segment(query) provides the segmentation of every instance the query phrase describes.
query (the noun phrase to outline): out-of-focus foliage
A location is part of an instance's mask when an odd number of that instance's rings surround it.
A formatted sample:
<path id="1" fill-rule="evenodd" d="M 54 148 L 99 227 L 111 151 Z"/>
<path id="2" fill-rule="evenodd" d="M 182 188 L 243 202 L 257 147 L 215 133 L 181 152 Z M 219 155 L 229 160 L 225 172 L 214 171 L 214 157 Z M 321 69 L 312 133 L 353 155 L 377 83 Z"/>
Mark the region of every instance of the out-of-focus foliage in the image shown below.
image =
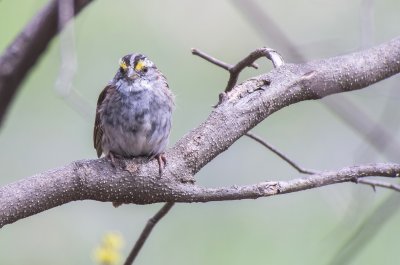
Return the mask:
<path id="1" fill-rule="evenodd" d="M 177 99 L 173 128 L 170 144 L 174 144 L 179 138 L 206 118 L 227 80 L 227 73 L 190 54 L 190 48 L 195 47 L 230 63 L 236 62 L 256 47 L 269 46 L 280 51 L 275 39 L 263 39 L 231 1 L 115 1 L 95 0 L 79 16 L 75 23 L 75 45 L 78 64 L 73 85 L 91 111 L 88 117 L 93 117 L 98 94 L 118 68 L 118 58 L 135 50 L 148 55 L 166 75 Z M 391 192 L 380 189 L 375 193 L 366 186 L 343 184 L 293 194 L 249 201 L 178 205 L 157 226 L 137 259 L 137 264 L 327 264 L 357 228 L 359 223 Z M 95 157 L 92 141 L 93 121 L 75 109 L 55 92 L 55 82 L 59 73 L 60 61 L 60 40 L 56 38 L 23 85 L 0 132 L 1 185 L 18 180 L 29 175 L 66 164 L 74 160 Z M 158 205 L 141 206 L 125 205 L 116 209 L 109 203 L 86 201 L 70 203 L 7 226 L 0 230 L 0 264 L 31 264 L 86 265 L 91 263 L 91 254 L 104 231 L 117 230 L 127 239 L 122 258 L 126 256 L 148 218 L 162 206 Z M 269 118 L 254 130 L 303 166 L 318 169 L 334 169 L 356 163 L 383 161 L 398 161 L 396 157 L 388 158 L 374 150 L 363 138 L 326 109 L 323 101 L 305 102 L 283 109 Z M 360 48 L 360 1 L 303 0 L 299 1 L 257 1 L 301 51 L 311 60 L 355 51 Z M 252 183 L 259 181 L 295 178 L 299 174 L 258 144 L 244 137 L 205 167 L 196 177 L 200 185 L 213 186 Z M 366 89 L 345 96 L 398 137 L 397 122 L 400 96 L 397 87 L 400 79 L 392 78 Z M 352 264 L 394 264 L 398 262 L 398 226 L 400 215 L 396 213 L 354 260 Z M 22 1 L 0 0 L 0 50 L 4 49 L 29 20 L 47 1 L 39 0 Z M 373 45 L 399 35 L 399 1 L 378 1 L 374 4 Z M 241 75 L 242 79 L 271 69 L 268 61 L 260 60 L 261 70 L 248 69 Z M 282 54 L 289 63 L 290 55 Z M 384 111 L 391 114 L 380 117 Z"/>
<path id="2" fill-rule="evenodd" d="M 123 245 L 123 238 L 119 233 L 115 232 L 109 232 L 104 235 L 100 244 L 96 248 L 94 252 L 94 259 L 98 265 L 119 265 L 124 257 L 121 257 L 121 249 Z"/>

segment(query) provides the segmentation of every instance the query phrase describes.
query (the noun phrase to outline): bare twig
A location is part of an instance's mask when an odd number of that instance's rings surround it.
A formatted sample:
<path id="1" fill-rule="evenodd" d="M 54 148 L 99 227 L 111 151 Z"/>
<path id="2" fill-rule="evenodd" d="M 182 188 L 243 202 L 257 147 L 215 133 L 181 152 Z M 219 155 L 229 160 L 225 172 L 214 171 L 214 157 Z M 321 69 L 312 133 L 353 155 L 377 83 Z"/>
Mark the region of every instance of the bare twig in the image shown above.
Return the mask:
<path id="1" fill-rule="evenodd" d="M 134 261 L 151 232 L 154 227 L 169 211 L 174 205 L 174 203 L 172 202 L 168 202 L 151 218 L 148 221 L 140 236 L 136 242 L 134 246 L 129 255 L 124 263 L 124 265 L 129 265 L 133 264 Z"/>
<path id="2" fill-rule="evenodd" d="M 46 49 L 48 44 L 51 40 L 58 32 L 58 0 L 53 0 L 39 12 L 28 24 L 9 46 L 0 58 L 0 126 L 4 120 L 5 115 L 8 108 L 21 83 L 24 79 L 29 71 L 35 64 L 38 59 Z M 74 0 L 74 15 L 78 14 L 91 0 Z M 65 19 L 71 19 L 71 17 Z"/>
<path id="3" fill-rule="evenodd" d="M 192 48 L 191 50 L 193 55 L 196 55 L 204 59 L 209 62 L 222 68 L 228 71 L 234 66 L 230 64 L 228 64 L 213 57 L 195 48 Z M 250 66 L 256 69 L 258 69 L 258 66 L 253 64 Z"/>
<path id="4" fill-rule="evenodd" d="M 316 174 L 319 172 L 318 171 L 306 169 L 303 168 L 298 165 L 292 160 L 273 146 L 254 134 L 250 132 L 247 132 L 245 135 L 261 144 L 262 145 L 267 148 L 285 161 L 294 168 L 300 173 L 305 174 L 309 174 L 311 175 Z"/>
<path id="5" fill-rule="evenodd" d="M 299 172 L 299 173 L 312 175 L 317 174 L 321 173 L 315 170 L 305 169 L 300 166 L 295 162 L 289 158 L 283 153 L 267 142 L 254 134 L 248 131 L 245 135 L 261 144 L 262 145 L 277 155 L 289 164 Z M 364 179 L 358 179 L 354 182 L 361 184 L 365 184 L 371 186 L 374 190 L 375 192 L 376 188 L 376 187 L 380 187 L 394 190 L 400 192 L 400 185 L 382 181 L 378 180 Z"/>
<path id="6" fill-rule="evenodd" d="M 225 93 L 228 92 L 236 85 L 239 75 L 244 68 L 248 67 L 252 67 L 257 69 L 258 66 L 254 64 L 254 61 L 261 57 L 265 57 L 272 61 L 275 68 L 282 66 L 284 63 L 283 58 L 274 50 L 269 48 L 263 47 L 265 48 L 260 48 L 252 52 L 246 57 L 234 65 L 231 65 L 221 61 L 197 49 L 193 48 L 191 53 L 200 57 L 215 65 L 216 65 L 228 71 L 230 75 L 227 85 L 225 89 Z"/>
<path id="7" fill-rule="evenodd" d="M 376 187 L 380 187 L 394 190 L 400 192 L 400 185 L 398 184 L 391 183 L 377 180 L 364 179 L 360 179 L 359 181 L 358 179 L 358 183 L 369 185 L 370 185 L 375 191 Z"/>

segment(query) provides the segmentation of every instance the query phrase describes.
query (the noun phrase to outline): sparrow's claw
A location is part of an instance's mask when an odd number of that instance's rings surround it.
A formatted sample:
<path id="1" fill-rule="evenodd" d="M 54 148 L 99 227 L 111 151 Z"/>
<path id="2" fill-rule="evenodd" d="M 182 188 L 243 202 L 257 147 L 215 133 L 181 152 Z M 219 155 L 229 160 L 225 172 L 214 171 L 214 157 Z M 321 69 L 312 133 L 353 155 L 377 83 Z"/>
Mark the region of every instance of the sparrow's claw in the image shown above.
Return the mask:
<path id="1" fill-rule="evenodd" d="M 163 171 L 163 170 L 165 167 L 167 163 L 166 157 L 162 154 L 158 154 L 155 158 L 156 158 L 159 166 L 159 175 L 161 178 Z"/>
<path id="2" fill-rule="evenodd" d="M 116 163 L 115 157 L 117 157 L 111 152 L 109 152 L 106 156 L 107 160 L 108 158 L 114 168 L 116 168 L 117 164 Z"/>

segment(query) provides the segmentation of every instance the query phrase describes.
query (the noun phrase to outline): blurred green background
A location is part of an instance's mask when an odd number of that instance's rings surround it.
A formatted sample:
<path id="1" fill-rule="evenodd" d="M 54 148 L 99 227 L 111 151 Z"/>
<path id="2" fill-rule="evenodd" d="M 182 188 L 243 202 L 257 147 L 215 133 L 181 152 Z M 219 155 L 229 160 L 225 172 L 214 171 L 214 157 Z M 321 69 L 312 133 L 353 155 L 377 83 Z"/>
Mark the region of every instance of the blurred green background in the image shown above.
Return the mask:
<path id="1" fill-rule="evenodd" d="M 279 43 L 260 34 L 243 14 L 242 9 L 232 1 L 117 1 L 95 0 L 79 15 L 74 24 L 74 48 L 77 58 L 77 72 L 73 80 L 73 92 L 80 95 L 80 101 L 62 96 L 55 88 L 61 62 L 60 37 L 55 39 L 23 84 L 0 131 L 1 185 L 84 158 L 96 158 L 92 144 L 92 134 L 95 106 L 98 94 L 117 70 L 119 57 L 134 51 L 141 52 L 149 56 L 167 77 L 171 88 L 176 95 L 176 108 L 170 146 L 205 119 L 226 84 L 228 73 L 190 54 L 190 48 L 196 47 L 227 62 L 235 63 L 257 47 L 266 46 L 280 50 Z M 375 193 L 367 185 L 341 184 L 298 193 L 255 200 L 198 204 L 178 204 L 156 228 L 137 259 L 136 264 L 327 264 L 341 251 L 360 226 L 394 192 L 378 189 Z M 109 203 L 82 201 L 67 204 L 19 221 L 0 230 L 0 264 L 50 264 L 67 265 L 94 264 L 92 253 L 106 231 L 119 231 L 125 238 L 124 258 L 148 220 L 162 205 L 125 205 L 116 209 Z M 324 107 L 324 100 L 305 102 L 288 107 L 274 114 L 257 127 L 255 131 L 303 166 L 316 169 L 336 169 L 348 165 L 381 161 L 397 161 L 399 157 L 390 157 L 373 149 L 365 139 Z M 281 28 L 299 50 L 311 60 L 343 54 L 361 49 L 363 2 L 339 0 L 262 1 L 257 2 Z M 281 180 L 299 177 L 298 173 L 267 150 L 244 137 L 205 167 L 196 177 L 198 184 L 211 187 L 238 184 L 248 184 L 266 180 Z M 398 243 L 400 216 L 395 199 L 388 211 L 394 215 L 389 218 L 387 213 L 377 217 L 370 228 L 362 230 L 367 236 L 380 226 L 379 233 L 363 241 L 365 248 L 355 254 L 349 264 L 399 264 Z M 400 79 L 395 77 L 363 90 L 346 94 L 347 98 L 398 137 L 398 108 L 400 95 L 396 90 Z M 0 0 L 0 51 L 4 50 L 30 19 L 48 1 L 38 0 L 20 1 Z M 400 1 L 390 0 L 373 2 L 372 46 L 399 35 L 399 20 Z M 241 80 L 271 69 L 270 62 L 259 60 L 260 70 L 248 69 L 241 76 Z M 291 62 L 291 56 L 281 52 L 287 62 Z M 83 104 L 85 113 L 73 104 Z"/>

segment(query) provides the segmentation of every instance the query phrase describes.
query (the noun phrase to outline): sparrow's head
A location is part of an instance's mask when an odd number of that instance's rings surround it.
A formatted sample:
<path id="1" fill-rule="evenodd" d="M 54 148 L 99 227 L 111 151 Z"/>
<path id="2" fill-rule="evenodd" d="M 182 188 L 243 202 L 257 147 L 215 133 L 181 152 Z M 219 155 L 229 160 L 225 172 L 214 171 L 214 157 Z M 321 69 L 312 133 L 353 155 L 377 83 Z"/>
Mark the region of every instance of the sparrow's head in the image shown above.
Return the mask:
<path id="1" fill-rule="evenodd" d="M 129 81 L 134 81 L 138 79 L 150 80 L 157 76 L 157 69 L 154 63 L 145 56 L 141 54 L 133 53 L 134 54 L 129 54 L 121 58 L 119 62 L 119 69 L 116 75 L 116 79 L 125 79 Z"/>

